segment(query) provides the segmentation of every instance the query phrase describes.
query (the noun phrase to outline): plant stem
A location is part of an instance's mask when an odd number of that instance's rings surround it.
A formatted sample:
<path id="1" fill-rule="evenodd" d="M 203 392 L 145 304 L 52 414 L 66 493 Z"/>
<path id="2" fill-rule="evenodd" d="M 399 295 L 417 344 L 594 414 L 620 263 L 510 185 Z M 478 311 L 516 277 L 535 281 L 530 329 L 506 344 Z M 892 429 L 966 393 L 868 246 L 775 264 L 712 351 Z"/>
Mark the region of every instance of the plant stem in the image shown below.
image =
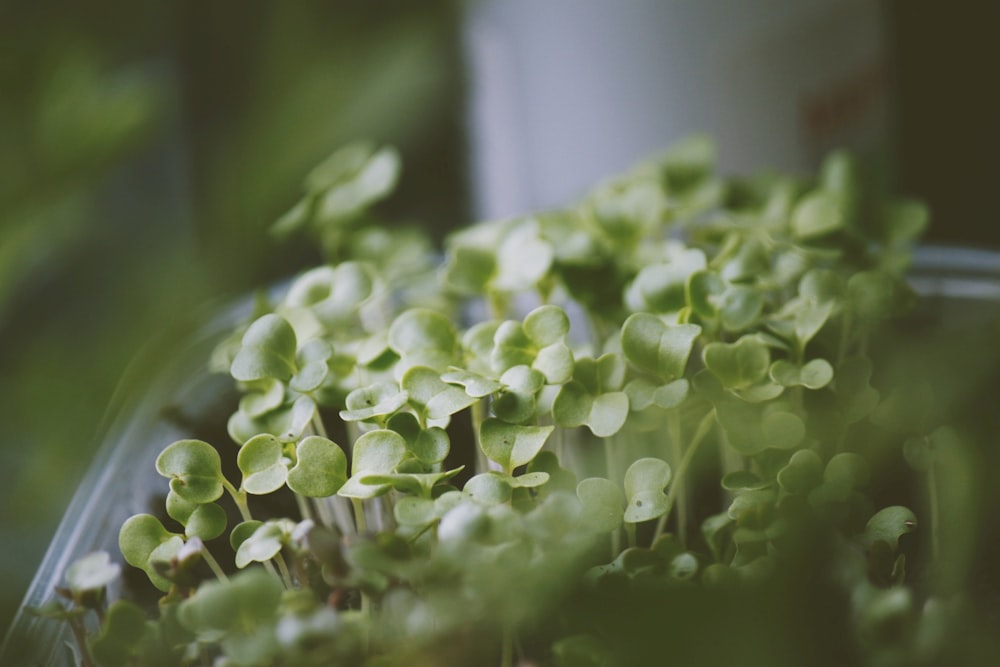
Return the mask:
<path id="1" fill-rule="evenodd" d="M 940 563 L 941 552 L 940 529 L 940 507 L 935 460 L 932 460 L 927 471 L 928 493 L 928 500 L 930 507 L 931 522 L 930 535 L 932 555 L 932 560 L 936 570 Z M 925 435 L 926 446 L 931 446 L 930 440 Z"/>
<path id="2" fill-rule="evenodd" d="M 223 478 L 222 482 L 225 489 L 230 495 L 234 501 L 242 517 L 243 521 L 250 521 L 252 518 L 247 501 L 247 496 L 245 492 L 241 490 L 237 490 L 227 479 Z"/>
<path id="3" fill-rule="evenodd" d="M 682 548 L 686 549 L 687 515 L 687 497 L 684 476 L 679 474 L 674 480 L 674 486 L 677 490 L 677 514 L 678 536 Z M 668 416 L 668 427 L 671 445 L 673 463 L 677 468 L 679 473 L 684 452 L 682 441 L 682 426 L 676 410 L 672 410 Z"/>
<path id="4" fill-rule="evenodd" d="M 314 520 L 313 512 L 306 498 L 296 493 L 294 494 L 302 520 Z"/>
<path id="5" fill-rule="evenodd" d="M 358 533 L 364 533 L 368 531 L 367 522 L 362 500 L 358 498 L 351 498 L 351 501 L 354 512 L 355 521 Z"/>
<path id="6" fill-rule="evenodd" d="M 217 561 L 208 550 L 206 545 L 202 550 L 202 555 L 206 563 L 217 579 L 223 582 L 227 582 L 229 579 Z"/>
<path id="7" fill-rule="evenodd" d="M 72 617 L 67 619 L 76 643 L 79 649 L 81 658 L 81 663 L 82 667 L 95 667 L 91 659 L 87 646 L 86 635 L 83 625 L 79 617 Z"/>
<path id="8" fill-rule="evenodd" d="M 635 547 L 637 543 L 636 524 L 626 522 L 624 525 L 627 541 L 627 546 L 630 548 Z"/>
<path id="9" fill-rule="evenodd" d="M 501 652 L 500 667 L 513 667 L 513 635 L 508 624 L 504 623 L 501 642 Z"/>
<path id="10" fill-rule="evenodd" d="M 281 553 L 280 552 L 275 555 L 274 559 L 286 588 L 291 591 L 294 587 L 294 583 L 287 565 Z"/>
<path id="11" fill-rule="evenodd" d="M 680 461 L 674 474 L 674 480 L 667 493 L 667 510 L 659 519 L 653 540 L 659 539 L 662 535 L 681 486 L 679 483 L 684 477 L 698 447 L 710 431 L 717 417 L 714 409 L 706 414 L 702 419 L 691 442 Z"/>
<path id="12" fill-rule="evenodd" d="M 472 404 L 470 412 L 470 418 L 473 432 L 476 451 L 476 474 L 480 474 L 489 470 L 489 462 L 482 448 L 480 428 L 485 418 L 485 399 L 480 399 Z"/>
<path id="13" fill-rule="evenodd" d="M 328 437 L 327 432 L 320 416 L 318 409 L 314 411 L 314 413 L 311 422 L 313 428 L 316 434 L 326 438 Z"/>

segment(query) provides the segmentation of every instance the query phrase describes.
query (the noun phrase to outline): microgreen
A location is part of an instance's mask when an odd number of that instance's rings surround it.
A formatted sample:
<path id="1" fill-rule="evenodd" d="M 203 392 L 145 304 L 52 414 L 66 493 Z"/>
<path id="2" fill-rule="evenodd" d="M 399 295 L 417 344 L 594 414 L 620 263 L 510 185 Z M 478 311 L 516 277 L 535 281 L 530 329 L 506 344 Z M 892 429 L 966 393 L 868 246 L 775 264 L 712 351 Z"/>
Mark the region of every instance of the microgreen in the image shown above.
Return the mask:
<path id="1" fill-rule="evenodd" d="M 187 438 L 167 445 L 157 459 L 167 520 L 141 513 L 126 520 L 118 536 L 122 556 L 164 593 L 156 622 L 129 602 L 106 603 L 120 569 L 106 554 L 91 554 L 69 568 L 64 600 L 38 610 L 85 633 L 83 615 L 97 611 L 105 622 L 79 649 L 100 664 L 125 665 L 157 652 L 186 664 L 437 664 L 450 655 L 423 656 L 471 636 L 491 646 L 505 667 L 520 661 L 569 665 L 614 663 L 615 637 L 592 622 L 595 599 L 637 600 L 650 591 L 673 604 L 707 605 L 807 573 L 837 595 L 823 622 L 852 607 L 840 622 L 862 647 L 885 628 L 894 628 L 892 655 L 911 656 L 915 630 L 937 621 L 929 598 L 910 572 L 935 573 L 941 559 L 940 474 L 957 460 L 957 435 L 943 425 L 931 387 L 914 383 L 886 392 L 877 369 L 876 327 L 905 306 L 911 295 L 901 273 L 910 244 L 928 220 L 921 205 L 867 194 L 857 167 L 844 153 L 833 154 L 815 181 L 777 175 L 737 181 L 712 175 L 712 147 L 699 138 L 601 185 L 573 207 L 461 229 L 448 237 L 443 265 L 429 260 L 432 244 L 418 234 L 381 227 L 371 207 L 389 194 L 400 169 L 395 151 L 358 144 L 338 152 L 307 176 L 304 199 L 274 225 L 279 235 L 304 228 L 316 234 L 329 262 L 299 274 L 275 299 L 265 298 L 213 355 L 213 369 L 228 370 L 241 396 L 225 426 L 236 447 Z M 927 484 L 930 550 L 909 549 L 918 514 L 897 504 L 875 511 L 890 494 L 912 501 L 879 475 L 904 461 Z M 487 649 L 466 662 L 491 663 Z"/>

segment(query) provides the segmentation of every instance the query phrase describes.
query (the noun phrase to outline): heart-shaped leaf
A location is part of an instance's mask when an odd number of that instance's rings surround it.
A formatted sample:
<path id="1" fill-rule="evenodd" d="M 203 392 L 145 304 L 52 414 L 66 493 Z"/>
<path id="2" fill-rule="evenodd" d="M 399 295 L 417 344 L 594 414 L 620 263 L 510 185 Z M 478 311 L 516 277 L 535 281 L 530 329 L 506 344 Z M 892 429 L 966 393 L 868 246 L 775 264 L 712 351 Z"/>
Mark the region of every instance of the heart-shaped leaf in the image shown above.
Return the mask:
<path id="1" fill-rule="evenodd" d="M 444 419 L 472 405 L 477 399 L 467 394 L 463 389 L 442 381 L 439 371 L 423 366 L 412 366 L 403 376 L 401 383 L 402 389 L 407 393 L 409 404 L 428 419 Z"/>
<path id="2" fill-rule="evenodd" d="M 154 555 L 161 556 L 171 552 L 176 553 L 183 545 L 183 540 L 177 535 L 166 530 L 157 518 L 148 514 L 140 514 L 131 517 L 123 524 L 119 532 L 119 548 L 127 563 L 146 572 L 152 583 L 161 590 L 166 591 L 170 588 L 170 581 L 155 572 L 151 564 Z"/>
<path id="3" fill-rule="evenodd" d="M 375 288 L 375 281 L 371 269 L 363 263 L 350 261 L 343 262 L 335 267 L 323 266 L 311 269 L 294 281 L 284 301 L 288 306 L 306 308 L 332 332 L 358 321 L 360 306 L 371 297 Z"/>
<path id="4" fill-rule="evenodd" d="M 822 461 L 816 453 L 810 450 L 799 450 L 794 453 L 786 466 L 781 469 L 776 477 L 781 488 L 790 493 L 803 494 L 807 493 L 821 482 L 823 473 L 823 466 Z"/>
<path id="5" fill-rule="evenodd" d="M 352 451 L 351 478 L 336 492 L 341 496 L 355 498 L 369 498 L 383 494 L 390 489 L 390 485 L 367 485 L 360 480 L 367 476 L 393 473 L 406 456 L 406 442 L 403 437 L 394 431 L 385 428 L 364 433 L 355 443 Z"/>
<path id="6" fill-rule="evenodd" d="M 173 492 L 190 502 L 201 504 L 212 502 L 219 498 L 223 492 L 221 460 L 216 449 L 206 442 L 198 440 L 180 440 L 167 447 L 156 460 L 156 468 L 159 474 L 170 479 L 170 487 Z"/>
<path id="7" fill-rule="evenodd" d="M 274 314 L 267 314 L 254 321 L 243 336 L 240 349 L 233 361 L 230 370 L 233 377 L 240 381 L 253 381 L 271 378 L 284 382 L 289 381 L 296 372 L 295 360 L 297 347 L 296 335 L 290 324 L 281 316 Z"/>
<path id="8" fill-rule="evenodd" d="M 703 356 L 706 367 L 728 388 L 746 388 L 757 383 L 766 376 L 770 363 L 770 352 L 766 344 L 756 336 L 747 334 L 734 343 L 712 342 L 705 346 Z"/>
<path id="9" fill-rule="evenodd" d="M 669 510 L 669 502 L 664 490 L 671 480 L 671 468 L 666 462 L 659 459 L 649 457 L 638 459 L 626 471 L 624 482 L 625 492 L 628 502 L 624 515 L 624 522 L 635 523 L 659 518 Z"/>
<path id="10" fill-rule="evenodd" d="M 387 380 L 369 386 L 356 389 L 350 392 L 346 398 L 346 409 L 340 411 L 340 417 L 346 421 L 366 421 L 388 416 L 396 412 L 405 405 L 409 397 L 408 393 L 400 389 L 397 383 Z"/>
<path id="11" fill-rule="evenodd" d="M 646 313 L 634 313 L 623 324 L 621 341 L 623 353 L 630 363 L 643 371 L 657 375 L 664 380 L 673 380 L 682 376 L 695 341 L 701 332 L 701 327 L 691 324 L 667 325 L 656 316 Z"/>
<path id="12" fill-rule="evenodd" d="M 242 489 L 251 494 L 262 495 L 274 492 L 285 484 L 288 470 L 282 444 L 277 438 L 269 434 L 260 434 L 247 441 L 241 448 L 237 456 L 237 464 L 243 475 Z"/>
<path id="13" fill-rule="evenodd" d="M 258 417 L 281 406 L 284 400 L 285 388 L 283 383 L 274 379 L 265 379 L 246 384 L 247 389 L 239 404 L 239 409 L 251 417 Z"/>
<path id="14" fill-rule="evenodd" d="M 800 367 L 789 361 L 783 359 L 774 362 L 769 369 L 769 374 L 772 380 L 784 387 L 801 386 L 815 390 L 822 388 L 832 381 L 834 374 L 833 368 L 825 359 L 813 359 Z"/>
<path id="15" fill-rule="evenodd" d="M 541 449 L 550 434 L 554 430 L 554 426 L 526 426 L 509 424 L 494 418 L 488 418 L 482 423 L 480 431 L 482 449 L 488 458 L 496 462 L 509 474 L 517 467 L 529 463 Z"/>
<path id="16" fill-rule="evenodd" d="M 294 442 L 300 438 L 316 413 L 316 403 L 308 396 L 300 396 L 293 402 L 259 417 L 253 417 L 241 411 L 234 413 L 227 424 L 227 431 L 234 441 L 240 444 L 261 433 L 267 433 L 273 435 L 283 442 Z"/>
<path id="17" fill-rule="evenodd" d="M 347 460 L 343 451 L 336 443 L 322 436 L 309 436 L 296 445 L 296 464 L 288 471 L 287 482 L 290 489 L 302 496 L 319 498 L 334 495 L 347 481 Z"/>
<path id="18" fill-rule="evenodd" d="M 570 428 L 585 425 L 598 437 L 608 437 L 619 431 L 626 421 L 629 411 L 629 401 L 625 392 L 611 392 L 595 395 L 589 392 L 583 384 L 575 380 L 562 386 L 553 404 L 553 415 L 558 425 Z"/>

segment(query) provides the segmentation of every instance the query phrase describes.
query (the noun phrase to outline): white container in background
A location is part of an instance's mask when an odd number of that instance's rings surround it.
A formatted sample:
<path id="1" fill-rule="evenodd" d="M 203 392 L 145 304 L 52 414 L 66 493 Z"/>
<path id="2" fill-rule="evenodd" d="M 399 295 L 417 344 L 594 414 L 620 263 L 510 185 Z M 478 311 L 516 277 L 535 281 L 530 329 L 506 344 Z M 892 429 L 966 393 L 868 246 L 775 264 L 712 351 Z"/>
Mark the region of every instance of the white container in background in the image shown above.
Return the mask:
<path id="1" fill-rule="evenodd" d="M 883 7 L 877 0 L 481 0 L 469 2 L 464 38 L 469 70 L 469 140 L 476 214 L 484 218 L 504 217 L 570 202 L 596 182 L 690 134 L 707 131 L 718 143 L 720 169 L 727 174 L 767 168 L 810 172 L 828 149 L 843 145 L 871 155 L 884 155 L 888 141 L 888 103 L 885 76 Z"/>

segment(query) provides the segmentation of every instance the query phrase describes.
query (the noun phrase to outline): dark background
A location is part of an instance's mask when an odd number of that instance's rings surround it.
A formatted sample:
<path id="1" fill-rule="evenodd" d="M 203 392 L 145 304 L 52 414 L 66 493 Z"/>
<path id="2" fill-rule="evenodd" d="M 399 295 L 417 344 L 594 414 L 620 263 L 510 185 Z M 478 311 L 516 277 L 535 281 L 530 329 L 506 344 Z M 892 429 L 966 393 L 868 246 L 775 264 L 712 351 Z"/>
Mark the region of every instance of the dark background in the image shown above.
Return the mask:
<path id="1" fill-rule="evenodd" d="M 422 221 L 437 233 L 471 220 L 464 119 L 464 72 L 458 35 L 462 6 L 455 0 L 304 1 L 295 3 L 186 0 L 143 2 L 0 1 L 0 632 L 9 622 L 68 501 L 100 441 L 104 415 L 127 365 L 145 341 L 155 338 L 168 358 L 171 327 L 209 301 L 237 294 L 316 262 L 319 256 L 303 242 L 275 243 L 265 228 L 297 200 L 303 175 L 335 147 L 361 137 L 398 146 L 404 158 L 402 188 L 388 204 L 389 216 Z M 1000 249 L 1000 220 L 994 194 L 1000 174 L 1000 110 L 997 103 L 1000 8 L 987 0 L 952 2 L 896 0 L 887 3 L 890 82 L 895 97 L 893 155 L 896 191 L 926 200 L 934 214 L 929 241 Z"/>

